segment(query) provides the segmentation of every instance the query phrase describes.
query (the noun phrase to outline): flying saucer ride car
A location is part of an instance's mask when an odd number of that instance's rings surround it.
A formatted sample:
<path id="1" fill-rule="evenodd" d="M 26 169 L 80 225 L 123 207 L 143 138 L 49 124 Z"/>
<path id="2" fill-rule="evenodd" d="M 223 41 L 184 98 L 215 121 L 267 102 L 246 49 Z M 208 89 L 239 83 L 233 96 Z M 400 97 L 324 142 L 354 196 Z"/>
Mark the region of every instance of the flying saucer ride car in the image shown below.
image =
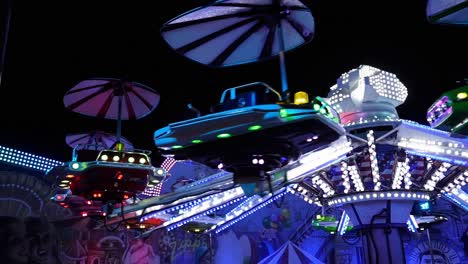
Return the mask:
<path id="1" fill-rule="evenodd" d="M 66 163 L 62 166 L 57 166 L 46 172 L 49 177 L 55 177 L 55 183 L 56 191 L 53 195 L 52 199 L 64 199 L 70 195 L 78 196 L 90 201 L 99 201 L 105 204 L 109 203 L 113 204 L 120 203 L 131 198 L 135 198 L 137 194 L 143 192 L 147 186 L 151 186 L 160 182 L 164 179 L 166 172 L 161 168 L 155 168 L 152 164 L 149 156 L 151 152 L 144 150 L 133 149 L 132 151 L 125 151 L 122 144 L 117 143 L 115 149 L 106 149 L 97 151 L 78 145 L 74 148 L 72 160 Z"/>
<path id="2" fill-rule="evenodd" d="M 243 185 L 244 192 L 248 193 L 246 185 L 255 183 L 255 190 L 252 194 L 271 189 L 271 183 L 268 173 L 289 165 L 298 160 L 301 155 L 324 148 L 344 135 L 344 130 L 337 122 L 339 117 L 326 102 L 318 96 L 310 103 L 305 92 L 297 92 L 294 102 L 281 101 L 281 96 L 276 91 L 266 84 L 261 82 L 256 82 L 228 89 L 223 92 L 220 102 L 214 109 L 218 112 L 171 124 L 155 131 L 154 136 L 155 143 L 165 156 L 172 156 L 176 159 L 190 159 L 208 166 L 229 171 L 234 173 L 234 182 Z"/>

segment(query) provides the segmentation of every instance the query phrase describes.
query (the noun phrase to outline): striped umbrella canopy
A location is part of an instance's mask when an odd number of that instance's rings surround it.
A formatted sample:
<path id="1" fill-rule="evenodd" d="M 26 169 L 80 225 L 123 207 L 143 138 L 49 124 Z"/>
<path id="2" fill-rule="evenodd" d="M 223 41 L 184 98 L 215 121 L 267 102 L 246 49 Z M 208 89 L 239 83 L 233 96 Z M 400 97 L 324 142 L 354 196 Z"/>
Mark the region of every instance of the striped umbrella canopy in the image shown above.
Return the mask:
<path id="1" fill-rule="evenodd" d="M 162 37 L 176 52 L 194 61 L 213 67 L 221 67 L 241 64 L 264 60 L 280 54 L 280 62 L 283 92 L 287 89 L 285 65 L 283 52 L 296 48 L 312 40 L 315 29 L 314 19 L 309 8 L 299 0 L 220 0 L 209 5 L 192 10 L 173 19 L 164 24 L 161 30 Z"/>
<path id="2" fill-rule="evenodd" d="M 84 115 L 117 120 L 117 140 L 120 141 L 121 120 L 133 120 L 141 118 L 152 112 L 158 106 L 160 99 L 160 95 L 154 90 L 142 84 L 136 82 L 118 79 L 108 78 L 97 78 L 95 79 L 89 79 L 81 81 L 66 93 L 63 100 L 65 107 L 73 111 Z"/>
<path id="3" fill-rule="evenodd" d="M 102 131 L 89 131 L 91 132 L 68 134 L 66 137 L 66 142 L 70 147 L 74 148 L 79 145 L 81 145 L 78 149 L 100 150 L 107 149 L 111 149 L 117 141 L 116 135 Z M 119 141 L 125 145 L 125 149 L 130 150 L 134 148 L 132 143 L 122 136 Z"/>
<path id="4" fill-rule="evenodd" d="M 434 23 L 443 24 L 447 24 L 468 25 L 468 0 L 429 0 L 427 3 L 426 13 L 429 21 Z"/>
<path id="5" fill-rule="evenodd" d="M 288 241 L 282 246 L 277 250 L 269 256 L 260 261 L 258 264 L 292 264 L 290 263 L 299 264 L 323 264 L 323 262 L 312 256 L 308 253 L 301 249 L 296 245 L 290 241 Z"/>

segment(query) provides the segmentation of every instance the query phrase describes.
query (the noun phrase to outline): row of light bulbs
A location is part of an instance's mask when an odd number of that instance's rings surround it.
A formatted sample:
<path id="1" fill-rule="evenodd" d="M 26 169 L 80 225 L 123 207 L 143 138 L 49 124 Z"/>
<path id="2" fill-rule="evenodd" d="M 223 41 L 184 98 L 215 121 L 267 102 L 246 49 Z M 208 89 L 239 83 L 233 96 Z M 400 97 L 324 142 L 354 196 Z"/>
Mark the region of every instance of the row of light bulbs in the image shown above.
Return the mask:
<path id="1" fill-rule="evenodd" d="M 380 191 L 378 192 L 371 192 L 356 194 L 348 195 L 334 198 L 329 200 L 328 203 L 329 206 L 335 206 L 344 204 L 349 203 L 353 203 L 358 201 L 369 200 L 389 200 L 387 199 L 396 200 L 406 199 L 411 200 L 430 200 L 430 195 L 426 193 L 420 192 L 406 192 L 384 191 L 384 192 Z"/>
<path id="2" fill-rule="evenodd" d="M 285 188 L 284 188 L 280 190 L 276 194 L 268 198 L 263 198 L 263 199 L 260 204 L 256 204 L 256 203 L 251 207 L 247 207 L 243 209 L 239 216 L 231 220 L 220 225 L 217 225 L 213 227 L 216 228 L 215 232 L 216 234 L 224 230 L 250 215 L 268 205 L 274 201 L 282 197 L 289 192 L 285 191 Z"/>
<path id="3" fill-rule="evenodd" d="M 10 148 L 4 147 L 0 145 L 0 161 L 16 165 L 34 169 L 42 171 L 46 171 L 56 166 L 63 165 L 63 162 L 58 161 L 20 151 Z"/>
<path id="4" fill-rule="evenodd" d="M 104 153 L 101 157 L 102 162 L 103 161 L 107 161 L 109 160 L 109 156 L 105 154 Z M 120 159 L 121 158 L 117 155 L 114 155 L 112 158 L 112 159 L 114 162 L 118 162 Z M 139 163 L 142 164 L 144 164 L 146 161 L 146 159 L 142 157 L 139 159 Z M 133 157 L 129 157 L 128 160 L 129 163 L 133 163 L 135 162 L 135 158 Z"/>

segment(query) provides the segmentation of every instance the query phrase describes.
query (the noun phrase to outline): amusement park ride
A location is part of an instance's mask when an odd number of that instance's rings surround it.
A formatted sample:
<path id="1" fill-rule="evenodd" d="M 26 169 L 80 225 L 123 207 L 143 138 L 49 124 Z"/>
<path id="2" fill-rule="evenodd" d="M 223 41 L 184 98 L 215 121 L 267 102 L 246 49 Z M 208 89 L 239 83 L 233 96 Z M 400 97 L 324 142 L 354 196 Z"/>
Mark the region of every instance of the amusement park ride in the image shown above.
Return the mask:
<path id="1" fill-rule="evenodd" d="M 95 131 L 91 133 L 80 133 L 67 136 L 67 142 L 73 149 L 72 160 L 61 165 L 52 168 L 46 172 L 48 178 L 54 179 L 55 189 L 52 199 L 65 207 L 76 204 L 86 204 L 87 208 L 78 206 L 80 216 L 105 216 L 113 211 L 115 205 L 124 206 L 131 199 L 136 200 L 138 194 L 142 192 L 148 187 L 152 187 L 162 181 L 166 175 L 165 169 L 152 167 L 150 156 L 151 151 L 134 149 L 128 141 L 121 136 L 121 119 L 137 119 L 154 110 L 159 102 L 159 96 L 154 90 L 141 84 L 124 80 L 102 78 L 82 81 L 68 91 L 64 98 L 64 103 L 67 108 L 80 114 L 110 119 L 117 119 L 117 136 L 99 131 Z"/>
<path id="2" fill-rule="evenodd" d="M 405 102 L 408 90 L 396 75 L 367 65 L 362 65 L 341 75 L 331 88 L 327 98 L 313 97 L 302 91 L 290 96 L 287 86 L 283 52 L 311 41 L 315 24 L 309 10 L 299 1 L 274 1 L 271 5 L 247 4 L 242 1 L 217 1 L 213 5 L 193 10 L 166 23 L 161 32 L 167 43 L 179 53 L 203 64 L 218 67 L 238 64 L 279 55 L 282 85 L 281 93 L 261 81 L 226 89 L 213 113 L 170 124 L 154 131 L 154 142 L 163 157 L 179 160 L 191 160 L 217 170 L 214 174 L 165 194 L 140 200 L 136 196 L 156 184 L 163 185 L 167 171 L 152 166 L 148 151 L 128 150 L 120 142 L 120 121 L 122 102 L 126 95 L 124 87 L 135 89 L 130 83 L 106 79 L 77 86 L 66 95 L 98 86 L 112 92 L 117 99 L 104 105 L 118 106 L 119 114 L 105 118 L 118 118 L 118 140 L 113 148 L 76 145 L 71 161 L 55 167 L 46 173 L 56 180 L 56 193 L 51 198 L 65 206 L 67 200 L 79 199 L 106 208 L 99 211 L 107 226 L 125 223 L 124 227 L 141 230 L 140 237 L 162 228 L 170 230 L 180 227 L 195 233 L 219 233 L 244 218 L 287 194 L 295 194 L 305 201 L 305 206 L 314 204 L 326 208 L 334 208 L 342 213 L 340 219 L 319 216 L 313 224 L 341 235 L 350 230 L 362 232 L 367 263 L 404 263 L 400 234 L 402 228 L 416 230 L 418 226 L 442 220 L 443 218 L 412 215 L 414 202 L 427 202 L 443 196 L 464 209 L 468 210 L 468 194 L 462 189 L 468 181 L 468 84 L 446 92 L 427 111 L 428 126 L 399 118 L 396 107 Z M 205 48 L 213 49 L 216 40 L 236 30 L 238 38 L 228 47 L 214 49 L 220 54 L 206 58 Z M 85 96 L 65 103 L 74 111 L 82 110 Z M 242 43 L 260 46 L 255 57 L 242 49 Z M 257 43 L 254 32 L 265 34 L 265 43 Z M 203 38 L 196 31 L 197 25 L 206 24 Z M 277 15 L 258 21 L 257 11 L 266 16 L 271 12 Z M 81 159 L 80 150 L 84 156 L 94 152 L 92 159 Z M 114 205 L 119 205 L 120 210 L 112 210 Z M 80 216 L 89 216 L 84 210 Z"/>

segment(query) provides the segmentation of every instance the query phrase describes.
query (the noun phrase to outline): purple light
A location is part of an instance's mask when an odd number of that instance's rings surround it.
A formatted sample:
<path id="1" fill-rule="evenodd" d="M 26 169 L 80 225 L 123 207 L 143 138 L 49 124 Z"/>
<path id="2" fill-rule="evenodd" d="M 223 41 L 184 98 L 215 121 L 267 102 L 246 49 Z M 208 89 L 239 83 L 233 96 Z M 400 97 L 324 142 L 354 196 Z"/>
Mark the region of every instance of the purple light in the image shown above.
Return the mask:
<path id="1" fill-rule="evenodd" d="M 443 97 L 432 106 L 431 106 L 427 112 L 427 120 L 431 126 L 431 127 L 435 127 L 439 125 L 441 123 L 453 113 L 453 110 L 451 106 L 450 107 L 451 102 L 449 98 L 447 96 L 443 96 Z"/>
<path id="2" fill-rule="evenodd" d="M 161 165 L 161 168 L 165 169 L 167 171 L 171 170 L 173 166 L 177 163 L 177 160 L 173 159 L 175 158 L 167 157 L 163 162 Z"/>

